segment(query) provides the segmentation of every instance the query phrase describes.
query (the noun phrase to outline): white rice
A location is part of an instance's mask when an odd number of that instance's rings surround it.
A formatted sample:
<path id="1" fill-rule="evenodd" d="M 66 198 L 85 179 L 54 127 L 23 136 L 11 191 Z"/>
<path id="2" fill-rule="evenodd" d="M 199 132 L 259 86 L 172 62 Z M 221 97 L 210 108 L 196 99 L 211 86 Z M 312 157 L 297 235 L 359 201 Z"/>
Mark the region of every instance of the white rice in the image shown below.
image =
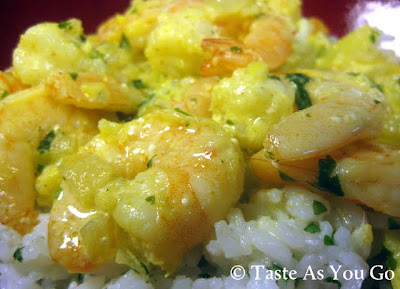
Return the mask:
<path id="1" fill-rule="evenodd" d="M 47 226 L 49 215 L 43 214 L 39 216 L 40 224 L 34 228 L 33 232 L 22 237 L 10 228 L 0 225 L 0 289 L 32 289 L 41 288 L 96 289 L 100 288 L 115 289 L 129 288 L 142 289 L 160 288 L 185 289 L 189 288 L 198 289 L 228 289 L 289 288 L 338 288 L 339 281 L 342 289 L 360 288 L 363 280 L 345 280 L 340 272 L 346 269 L 353 271 L 358 270 L 367 276 L 368 266 L 364 260 L 368 257 L 371 243 L 368 233 L 371 229 L 366 220 L 364 210 L 345 201 L 329 200 L 299 188 L 288 187 L 283 190 L 273 189 L 259 191 L 248 204 L 240 204 L 230 212 L 226 220 L 215 223 L 215 231 L 211 241 L 203 247 L 196 248 L 185 256 L 183 264 L 172 277 L 166 278 L 160 269 L 151 268 L 149 276 L 141 276 L 126 267 L 117 265 L 91 275 L 68 274 L 62 267 L 52 262 L 47 246 Z M 266 270 L 260 270 L 258 276 L 255 268 L 251 269 L 251 265 L 262 265 L 269 269 L 284 268 L 297 271 L 299 280 L 266 280 Z M 315 271 L 324 270 L 323 281 L 301 280 L 310 266 Z M 235 265 L 241 265 L 248 273 L 240 280 L 234 280 L 230 275 L 230 270 Z M 323 213 L 315 216 L 313 208 L 314 201 L 321 202 L 328 210 Z M 335 276 L 329 266 L 336 268 L 341 265 L 337 283 L 326 282 L 327 278 Z M 315 233 L 306 232 L 304 228 L 312 222 L 320 227 L 321 232 Z M 327 246 L 324 242 L 324 237 L 333 235 L 333 245 Z M 14 259 L 13 254 L 20 247 L 22 262 Z M 200 259 L 204 263 L 199 269 Z"/>

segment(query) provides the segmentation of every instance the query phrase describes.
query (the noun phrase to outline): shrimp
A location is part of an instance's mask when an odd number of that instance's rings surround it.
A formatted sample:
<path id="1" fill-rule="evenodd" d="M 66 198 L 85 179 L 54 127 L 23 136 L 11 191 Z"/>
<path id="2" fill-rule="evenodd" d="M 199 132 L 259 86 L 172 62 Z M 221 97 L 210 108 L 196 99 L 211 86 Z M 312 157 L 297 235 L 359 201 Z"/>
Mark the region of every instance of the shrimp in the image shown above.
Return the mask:
<path id="1" fill-rule="evenodd" d="M 9 72 L 4 72 L 0 71 L 0 100 L 4 98 L 9 95 L 24 89 L 28 87 L 27 86 L 23 84 L 20 80 L 15 77 L 12 72 L 8 71 Z"/>
<path id="2" fill-rule="evenodd" d="M 270 70 L 276 69 L 285 63 L 292 53 L 293 29 L 289 21 L 284 18 L 273 15 L 267 15 L 255 20 L 250 26 L 248 33 L 244 36 L 243 41 L 232 39 L 204 39 L 202 45 L 203 49 L 212 53 L 212 56 L 204 62 L 201 68 L 201 75 L 205 77 L 210 76 L 224 76 L 229 75 L 238 68 L 246 67 L 249 63 L 262 60 L 268 64 Z"/>
<path id="3" fill-rule="evenodd" d="M 126 113 L 132 113 L 136 111 L 138 105 L 144 98 L 138 90 L 130 88 L 125 85 L 119 84 L 112 79 L 108 77 L 93 73 L 78 73 L 70 75 L 62 72 L 58 72 L 51 75 L 46 82 L 46 86 L 57 101 L 66 104 L 71 104 L 77 107 L 89 109 L 98 109 L 110 111 L 120 111 Z"/>
<path id="4" fill-rule="evenodd" d="M 341 196 L 354 202 L 364 204 L 376 210 L 396 217 L 400 216 L 400 182 L 397 177 L 400 173 L 400 152 L 392 148 L 366 142 L 359 142 L 334 151 L 326 156 L 293 161 L 273 161 L 265 151 L 261 151 L 250 158 L 253 173 L 261 179 L 269 183 L 280 184 L 295 183 L 320 192 L 327 192 Z"/>
<path id="5" fill-rule="evenodd" d="M 218 77 L 213 77 L 209 78 L 201 78 L 197 79 L 194 83 L 189 86 L 183 96 L 183 102 L 184 110 L 193 115 L 206 118 L 211 118 L 212 114 L 210 110 L 211 102 L 211 93 L 214 86 L 218 81 Z"/>
<path id="6" fill-rule="evenodd" d="M 267 135 L 264 146 L 276 161 L 292 161 L 305 159 L 323 155 L 352 142 L 365 139 L 372 139 L 379 135 L 382 128 L 385 114 L 385 98 L 378 90 L 367 86 L 357 86 L 349 82 L 318 79 L 312 79 L 307 85 L 313 105 L 293 113 L 273 127 Z M 305 77 L 298 74 L 298 77 Z"/>
<path id="7" fill-rule="evenodd" d="M 35 176 L 35 154 L 42 140 L 56 125 L 66 134 L 72 134 L 78 138 L 83 139 L 97 132 L 97 123 L 100 118 L 96 113 L 85 113 L 70 106 L 58 104 L 51 99 L 43 85 L 21 91 L 5 98 L 0 104 L 0 222 L 9 226 L 21 233 L 28 233 L 37 222 L 34 210 L 36 193 L 34 188 Z M 47 142 L 46 147 L 41 147 L 45 149 L 50 148 L 51 143 Z"/>
<path id="8" fill-rule="evenodd" d="M 238 145 L 219 125 L 210 120 L 189 116 L 179 111 L 164 110 L 153 113 L 127 123 L 119 124 L 103 121 L 99 122 L 100 134 L 78 152 L 62 161 L 59 168 L 64 179 L 61 183 L 62 192 L 52 208 L 49 226 L 49 251 L 54 260 L 73 272 L 90 272 L 114 258 L 119 262 L 133 264 L 156 264 L 171 273 L 179 263 L 184 253 L 207 240 L 215 221 L 224 218 L 228 211 L 238 200 L 243 190 L 244 174 L 244 161 Z"/>

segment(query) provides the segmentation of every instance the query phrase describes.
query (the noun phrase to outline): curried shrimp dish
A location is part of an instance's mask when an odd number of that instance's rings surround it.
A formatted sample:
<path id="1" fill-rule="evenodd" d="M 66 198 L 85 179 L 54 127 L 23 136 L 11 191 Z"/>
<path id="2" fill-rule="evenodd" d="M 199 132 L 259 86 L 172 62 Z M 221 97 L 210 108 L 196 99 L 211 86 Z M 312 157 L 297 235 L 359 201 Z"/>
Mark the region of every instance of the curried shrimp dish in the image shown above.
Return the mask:
<path id="1" fill-rule="evenodd" d="M 383 34 L 376 28 L 365 26 L 338 40 L 333 40 L 321 20 L 301 16 L 301 0 L 173 0 L 134 0 L 127 12 L 110 17 L 93 35 L 85 35 L 80 19 L 71 19 L 58 23 L 41 23 L 30 28 L 22 35 L 13 55 L 13 66 L 0 73 L 0 289 L 45 288 L 85 289 L 152 288 L 193 289 L 326 288 L 331 289 L 382 288 L 400 289 L 400 64 L 393 52 L 379 49 Z"/>

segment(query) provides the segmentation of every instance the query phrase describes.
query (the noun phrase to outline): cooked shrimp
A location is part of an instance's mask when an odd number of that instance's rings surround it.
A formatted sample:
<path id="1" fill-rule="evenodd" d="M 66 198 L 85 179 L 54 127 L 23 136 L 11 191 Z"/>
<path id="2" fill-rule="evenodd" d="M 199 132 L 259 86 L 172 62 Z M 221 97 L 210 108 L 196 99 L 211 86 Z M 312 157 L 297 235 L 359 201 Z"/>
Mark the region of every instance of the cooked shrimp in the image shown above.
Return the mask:
<path id="1" fill-rule="evenodd" d="M 110 111 L 120 111 L 126 113 L 136 112 L 138 104 L 144 99 L 139 91 L 126 85 L 120 84 L 108 77 L 93 73 L 78 73 L 70 75 L 60 72 L 51 75 L 46 82 L 46 88 L 50 91 L 52 96 L 58 101 L 65 104 L 71 104 L 77 107 L 92 109 L 98 109 Z"/>
<path id="2" fill-rule="evenodd" d="M 391 148 L 365 143 L 357 143 L 332 152 L 329 156 L 325 156 L 318 158 L 285 162 L 279 162 L 272 160 L 266 151 L 262 151 L 250 158 L 252 169 L 255 175 L 266 182 L 275 184 L 294 183 L 316 190 L 332 193 L 353 201 L 367 205 L 378 211 L 394 216 L 400 216 L 400 182 L 397 177 L 400 173 L 400 152 Z M 324 171 L 323 164 L 325 161 L 331 168 Z"/>
<path id="3" fill-rule="evenodd" d="M 273 155 L 275 160 L 286 161 L 291 161 L 311 158 L 322 155 L 355 141 L 365 139 L 372 139 L 377 136 L 382 128 L 385 112 L 385 98 L 377 89 L 362 87 L 346 82 L 312 79 L 307 87 L 313 102 L 313 105 L 290 115 L 277 124 L 268 134 L 264 146 Z"/>
<path id="4" fill-rule="evenodd" d="M 188 116 L 180 111 L 159 111 L 124 124 L 118 124 L 105 121 L 100 122 L 100 134 L 96 137 L 76 154 L 64 160 L 60 166 L 60 171 L 64 179 L 61 184 L 63 192 L 53 206 L 49 226 L 49 248 L 52 258 L 71 271 L 80 272 L 88 272 L 114 257 L 110 253 L 118 250 L 117 261 L 128 251 L 130 257 L 141 262 L 159 265 L 168 272 L 172 272 L 180 262 L 184 253 L 207 239 L 214 222 L 223 218 L 231 207 L 236 203 L 243 189 L 244 164 L 239 147 L 221 127 L 211 120 Z M 108 250 L 97 249 L 100 245 Z M 102 226 L 103 222 L 110 225 Z"/>
<path id="5" fill-rule="evenodd" d="M 213 75 L 223 76 L 228 75 L 238 68 L 247 66 L 249 63 L 262 60 L 268 64 L 270 70 L 273 70 L 283 65 L 290 56 L 292 52 L 293 29 L 289 21 L 284 18 L 272 15 L 268 15 L 255 20 L 249 27 L 249 31 L 241 42 L 237 40 L 229 39 L 204 39 L 202 44 L 203 50 L 211 51 L 212 56 L 204 62 L 201 71 L 201 76 L 215 76 Z"/>
<path id="6" fill-rule="evenodd" d="M 209 78 L 203 78 L 197 79 L 194 83 L 189 86 L 184 94 L 183 98 L 184 110 L 193 115 L 206 118 L 211 118 L 212 114 L 210 110 L 211 102 L 211 92 L 214 86 L 218 81 L 218 77 L 213 77 Z"/>
<path id="7" fill-rule="evenodd" d="M 19 80 L 14 76 L 12 72 L 4 72 L 0 71 L 0 100 L 4 98 L 10 94 L 12 94 L 24 89 L 28 87 L 25 85 Z"/>
<path id="8" fill-rule="evenodd" d="M 0 221 L 22 233 L 28 232 L 36 222 L 36 215 L 34 211 L 36 193 L 34 189 L 35 173 L 35 154 L 42 139 L 57 125 L 66 134 L 70 133 L 85 138 L 97 132 L 97 123 L 100 117 L 93 113 L 87 114 L 70 106 L 58 104 L 51 99 L 43 85 L 29 89 L 24 90 L 9 96 L 0 103 Z"/>

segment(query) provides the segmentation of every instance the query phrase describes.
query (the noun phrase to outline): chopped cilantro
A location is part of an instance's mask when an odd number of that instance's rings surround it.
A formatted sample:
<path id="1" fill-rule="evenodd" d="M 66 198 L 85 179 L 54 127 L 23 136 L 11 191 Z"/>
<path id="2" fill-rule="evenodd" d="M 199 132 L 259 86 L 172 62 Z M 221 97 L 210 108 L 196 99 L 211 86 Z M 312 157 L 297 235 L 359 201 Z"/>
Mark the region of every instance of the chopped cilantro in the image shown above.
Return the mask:
<path id="1" fill-rule="evenodd" d="M 202 255 L 201 260 L 200 258 L 198 265 L 197 263 L 197 267 L 201 268 L 209 266 L 209 263 L 206 259 L 204 255 Z"/>
<path id="2" fill-rule="evenodd" d="M 297 181 L 284 173 L 280 171 L 279 170 L 279 175 L 282 180 L 289 182 L 295 183 Z"/>
<path id="3" fill-rule="evenodd" d="M 144 106 L 154 98 L 155 94 L 151 94 L 147 96 L 138 106 L 138 108 L 140 108 Z"/>
<path id="4" fill-rule="evenodd" d="M 392 252 L 388 250 L 390 253 L 386 260 L 386 263 L 389 270 L 394 270 L 392 271 L 396 270 L 397 266 L 397 262 Z"/>
<path id="5" fill-rule="evenodd" d="M 66 22 L 62 22 L 58 23 L 58 28 L 62 29 L 63 30 L 72 30 L 73 28 L 72 24 L 68 21 L 64 21 Z"/>
<path id="6" fill-rule="evenodd" d="M 312 222 L 313 223 L 311 223 L 304 228 L 304 232 L 305 231 L 309 233 L 317 233 L 321 232 L 321 231 L 320 227 L 316 224 Z"/>
<path id="7" fill-rule="evenodd" d="M 374 103 L 376 104 L 380 104 L 381 102 L 378 100 L 374 99 Z"/>
<path id="8" fill-rule="evenodd" d="M 132 80 L 132 85 L 137 89 L 144 89 L 148 87 L 143 83 L 144 82 L 140 79 L 134 79 L 136 80 Z"/>
<path id="9" fill-rule="evenodd" d="M 190 101 L 196 103 L 198 102 L 198 99 L 196 98 L 191 98 Z"/>
<path id="10" fill-rule="evenodd" d="M 22 252 L 22 251 L 24 247 L 18 247 L 13 254 L 13 257 L 16 261 L 21 262 L 23 261 Z"/>
<path id="11" fill-rule="evenodd" d="M 389 217 L 388 220 L 388 229 L 391 230 L 399 230 L 400 228 L 400 224 L 393 219 L 394 218 Z"/>
<path id="12" fill-rule="evenodd" d="M 119 121 L 122 122 L 128 122 L 132 120 L 136 117 L 136 114 L 126 114 L 122 112 L 118 111 L 117 113 L 116 111 L 116 116 L 117 116 Z"/>
<path id="13" fill-rule="evenodd" d="M 234 122 L 232 120 L 228 119 L 227 121 L 226 119 L 226 124 L 233 126 L 234 124 Z"/>
<path id="14" fill-rule="evenodd" d="M 9 95 L 9 91 L 7 90 L 3 90 L 3 92 L 1 94 L 0 99 L 3 99 Z"/>
<path id="15" fill-rule="evenodd" d="M 311 117 L 311 114 L 310 113 L 306 113 L 306 117 Z"/>
<path id="16" fill-rule="evenodd" d="M 99 51 L 95 49 L 91 51 L 89 55 L 90 58 L 94 59 L 99 58 L 103 58 L 104 56 L 104 54 Z"/>
<path id="17" fill-rule="evenodd" d="M 37 174 L 41 174 L 43 171 L 45 166 L 42 164 L 38 164 L 36 168 L 36 172 Z"/>
<path id="18" fill-rule="evenodd" d="M 78 73 L 73 72 L 69 74 L 72 79 L 75 80 L 77 79 L 78 75 Z"/>
<path id="19" fill-rule="evenodd" d="M 87 37 L 84 35 L 82 33 L 79 37 L 82 42 L 86 42 L 87 41 Z"/>
<path id="20" fill-rule="evenodd" d="M 299 110 L 302 110 L 311 106 L 312 106 L 312 103 L 307 91 L 306 92 L 305 85 L 308 83 L 310 79 L 309 77 L 303 74 L 297 73 L 293 73 L 295 74 L 287 74 L 286 76 L 288 80 L 292 82 L 295 86 L 296 87 L 295 96 L 295 101 L 297 106 Z"/>
<path id="21" fill-rule="evenodd" d="M 84 277 L 85 275 L 81 273 L 80 272 L 77 276 L 77 282 L 78 284 L 82 284 L 84 280 Z"/>
<path id="22" fill-rule="evenodd" d="M 256 13 L 254 16 L 255 19 L 258 19 L 265 15 L 265 13 L 261 12 L 260 13 Z"/>
<path id="23" fill-rule="evenodd" d="M 49 150 L 51 146 L 51 144 L 55 137 L 55 134 L 54 130 L 51 130 L 44 138 L 40 143 L 38 147 L 39 152 L 42 154 Z"/>
<path id="24" fill-rule="evenodd" d="M 396 80 L 398 85 L 400 85 L 400 77 L 398 77 L 397 80 Z"/>
<path id="25" fill-rule="evenodd" d="M 334 243 L 334 239 L 333 239 L 335 232 L 334 230 L 332 233 L 332 236 L 326 235 L 325 235 L 323 240 L 325 245 L 328 246 L 332 246 L 336 245 Z"/>
<path id="26" fill-rule="evenodd" d="M 314 184 L 309 182 L 309 184 L 319 189 L 320 190 L 328 192 L 336 195 L 337 196 L 344 196 L 344 193 L 340 184 L 339 176 L 337 174 L 331 177 L 332 172 L 333 172 L 337 165 L 335 160 L 328 154 L 325 159 L 320 159 L 319 162 L 318 183 Z"/>
<path id="27" fill-rule="evenodd" d="M 175 111 L 179 113 L 183 114 L 187 116 L 192 116 L 190 114 L 184 111 L 179 108 L 174 108 L 174 112 Z"/>
<path id="28" fill-rule="evenodd" d="M 376 89 L 380 91 L 380 92 L 384 92 L 383 91 L 382 85 L 379 84 L 375 82 L 375 81 L 370 78 L 368 78 L 371 87 Z"/>
<path id="29" fill-rule="evenodd" d="M 62 191 L 62 188 L 60 187 L 58 187 L 55 192 L 54 191 L 53 198 L 54 200 L 58 200 L 59 197 Z"/>
<path id="30" fill-rule="evenodd" d="M 273 152 L 269 151 L 266 151 L 265 155 L 264 153 L 265 156 L 270 158 L 270 159 L 274 160 L 274 156 Z"/>
<path id="31" fill-rule="evenodd" d="M 275 80 L 279 80 L 280 81 L 281 80 L 279 76 L 275 75 L 268 75 L 268 78 Z"/>
<path id="32" fill-rule="evenodd" d="M 341 282 L 337 280 L 332 277 L 326 277 L 328 278 L 324 279 L 325 282 L 330 283 L 337 284 L 339 289 L 343 286 L 342 285 Z"/>
<path id="33" fill-rule="evenodd" d="M 360 73 L 356 72 L 348 72 L 347 74 L 351 76 L 355 77 L 360 75 Z"/>
<path id="34" fill-rule="evenodd" d="M 323 203 L 316 200 L 314 200 L 312 205 L 313 209 L 315 215 L 319 215 L 327 211 L 327 209 Z"/>
<path id="35" fill-rule="evenodd" d="M 241 48 L 237 46 L 234 46 L 230 47 L 230 50 L 231 52 L 239 54 L 243 52 Z"/>
<path id="36" fill-rule="evenodd" d="M 150 274 L 149 273 L 149 271 L 147 267 L 144 263 L 140 261 L 141 268 L 142 267 L 145 271 L 146 275 Z"/>
<path id="37" fill-rule="evenodd" d="M 153 195 L 148 197 L 144 200 L 147 202 L 148 202 L 153 205 L 154 203 L 155 205 L 155 196 Z"/>
<path id="38" fill-rule="evenodd" d="M 373 29 L 370 34 L 370 39 L 371 43 L 374 43 L 375 44 L 377 40 L 377 36 L 378 38 L 380 34 L 377 30 Z"/>
<path id="39" fill-rule="evenodd" d="M 282 271 L 283 269 L 283 268 L 276 264 L 273 264 L 272 266 L 272 270 L 275 271 Z"/>
<path id="40" fill-rule="evenodd" d="M 120 43 L 120 48 L 126 49 L 130 49 L 130 44 L 128 38 L 124 35 L 126 34 L 122 34 L 121 40 Z"/>
<path id="41" fill-rule="evenodd" d="M 153 164 L 153 162 L 155 158 L 157 155 L 154 155 L 147 163 L 147 168 L 151 168 Z"/>

